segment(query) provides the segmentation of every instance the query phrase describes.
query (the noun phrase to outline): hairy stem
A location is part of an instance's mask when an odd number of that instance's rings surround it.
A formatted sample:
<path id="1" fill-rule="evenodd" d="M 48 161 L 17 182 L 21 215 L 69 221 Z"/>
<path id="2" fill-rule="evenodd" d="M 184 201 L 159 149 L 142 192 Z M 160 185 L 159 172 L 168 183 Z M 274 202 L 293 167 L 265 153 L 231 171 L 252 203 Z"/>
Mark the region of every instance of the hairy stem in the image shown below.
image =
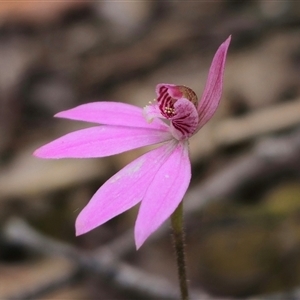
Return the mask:
<path id="1" fill-rule="evenodd" d="M 181 300 L 188 300 L 189 298 L 188 292 L 188 288 L 186 272 L 185 247 L 185 243 L 184 241 L 185 237 L 183 227 L 183 200 L 171 216 L 171 222 L 173 233 L 173 238 L 176 255 L 178 274 L 180 288 L 181 294 Z"/>

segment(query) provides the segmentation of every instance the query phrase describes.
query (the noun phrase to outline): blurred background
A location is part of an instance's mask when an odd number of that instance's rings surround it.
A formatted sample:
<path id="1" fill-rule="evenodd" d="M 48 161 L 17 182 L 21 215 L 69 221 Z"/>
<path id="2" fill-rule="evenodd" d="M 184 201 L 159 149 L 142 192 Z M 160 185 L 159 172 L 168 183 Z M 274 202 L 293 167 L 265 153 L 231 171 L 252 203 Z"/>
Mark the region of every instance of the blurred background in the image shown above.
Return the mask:
<path id="1" fill-rule="evenodd" d="M 299 299 L 300 269 L 300 1 L 268 1 L 74 1 L 0 2 L 0 299 L 176 299 L 178 294 L 176 270 L 168 223 L 149 239 L 137 253 L 134 247 L 133 228 L 138 208 L 134 208 L 84 236 L 75 238 L 74 223 L 77 215 L 97 189 L 114 173 L 141 154 L 143 149 L 103 159 L 71 159 L 47 161 L 32 157 L 33 150 L 63 134 L 90 124 L 52 118 L 55 113 L 85 103 L 104 100 L 126 102 L 142 107 L 154 98 L 156 84 L 164 82 L 188 86 L 201 96 L 212 57 L 219 46 L 231 33 L 232 41 L 227 59 L 222 102 L 214 118 L 190 142 L 193 178 L 184 203 L 188 265 L 188 275 L 195 299 L 245 298 L 266 299 Z"/>

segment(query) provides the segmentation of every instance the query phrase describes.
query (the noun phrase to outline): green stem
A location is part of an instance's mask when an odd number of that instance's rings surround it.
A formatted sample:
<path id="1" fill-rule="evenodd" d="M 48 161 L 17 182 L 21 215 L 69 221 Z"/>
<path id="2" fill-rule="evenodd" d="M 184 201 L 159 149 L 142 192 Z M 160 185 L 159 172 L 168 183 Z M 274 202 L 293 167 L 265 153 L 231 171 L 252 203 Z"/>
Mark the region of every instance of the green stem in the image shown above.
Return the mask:
<path id="1" fill-rule="evenodd" d="M 188 300 L 189 298 L 188 292 L 188 288 L 186 272 L 185 249 L 183 223 L 183 200 L 171 216 L 171 222 L 173 233 L 173 238 L 176 255 L 178 274 L 179 281 L 181 294 L 181 300 Z"/>

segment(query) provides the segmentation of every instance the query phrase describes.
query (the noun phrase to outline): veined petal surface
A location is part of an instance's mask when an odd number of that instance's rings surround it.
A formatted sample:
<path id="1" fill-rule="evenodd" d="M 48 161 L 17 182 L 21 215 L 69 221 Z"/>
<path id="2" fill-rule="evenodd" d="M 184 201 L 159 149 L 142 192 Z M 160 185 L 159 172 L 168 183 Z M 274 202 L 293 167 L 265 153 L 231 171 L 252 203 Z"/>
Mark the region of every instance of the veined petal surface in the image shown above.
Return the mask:
<path id="1" fill-rule="evenodd" d="M 83 121 L 108 125 L 113 125 L 133 127 L 147 128 L 163 130 L 167 130 L 167 126 L 162 120 L 158 119 L 154 120 L 149 124 L 143 115 L 143 109 L 129 104 L 116 102 L 94 102 L 90 103 L 87 103 L 65 111 L 63 111 L 55 115 L 55 117 L 70 119 L 74 120 Z"/>
<path id="2" fill-rule="evenodd" d="M 141 201 L 145 194 L 151 181 L 158 171 L 168 158 L 177 144 L 171 141 L 143 155 L 126 166 L 112 177 L 98 190 L 84 209 L 80 213 L 76 221 L 76 234 L 80 235 L 85 233 L 106 222 L 116 216 L 127 210 Z"/>
<path id="3" fill-rule="evenodd" d="M 216 53 L 213 59 L 209 72 L 208 77 L 204 91 L 200 102 L 198 106 L 199 117 L 200 123 L 199 121 L 198 129 L 202 127 L 212 117 L 216 110 L 219 104 L 221 98 L 223 85 L 223 79 L 226 57 L 228 48 L 230 43 L 231 37 L 229 37 L 219 48 Z"/>
<path id="4" fill-rule="evenodd" d="M 187 99 L 181 98 L 176 101 L 174 105 L 175 111 L 176 111 L 176 115 L 170 118 L 171 122 L 171 131 L 174 137 L 178 140 L 183 140 L 188 138 L 192 136 L 196 130 L 198 126 L 199 118 L 197 110 L 193 103 Z"/>
<path id="5" fill-rule="evenodd" d="M 172 214 L 182 200 L 190 182 L 191 176 L 191 166 L 188 151 L 188 143 L 186 142 L 179 142 L 171 154 L 158 171 L 151 182 L 142 201 L 135 226 L 135 239 L 137 250 L 149 236 L 153 232 Z"/>
<path id="6" fill-rule="evenodd" d="M 164 142 L 173 138 L 170 132 L 167 132 L 154 129 L 136 128 L 117 126 L 106 126 L 104 125 L 80 130 L 67 134 L 41 147 L 34 152 L 35 156 L 43 158 L 51 158 L 55 159 L 62 158 L 76 158 L 99 157 L 103 157 L 120 153 L 137 148 L 158 143 Z"/>

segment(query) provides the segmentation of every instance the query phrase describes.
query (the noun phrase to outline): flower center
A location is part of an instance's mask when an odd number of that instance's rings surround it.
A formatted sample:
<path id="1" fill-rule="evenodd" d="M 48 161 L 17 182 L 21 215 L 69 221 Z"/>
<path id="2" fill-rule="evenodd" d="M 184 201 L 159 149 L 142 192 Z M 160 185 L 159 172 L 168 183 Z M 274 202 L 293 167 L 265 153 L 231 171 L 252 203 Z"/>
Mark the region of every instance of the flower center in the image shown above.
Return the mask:
<path id="1" fill-rule="evenodd" d="M 158 96 L 156 100 L 157 100 L 161 114 L 168 119 L 173 117 L 176 115 L 176 111 L 174 107 L 175 102 L 179 99 L 181 98 L 185 98 L 191 102 L 196 108 L 198 100 L 196 95 L 194 91 L 191 89 L 187 87 L 182 85 L 178 86 L 174 85 L 160 85 L 158 88 Z"/>

